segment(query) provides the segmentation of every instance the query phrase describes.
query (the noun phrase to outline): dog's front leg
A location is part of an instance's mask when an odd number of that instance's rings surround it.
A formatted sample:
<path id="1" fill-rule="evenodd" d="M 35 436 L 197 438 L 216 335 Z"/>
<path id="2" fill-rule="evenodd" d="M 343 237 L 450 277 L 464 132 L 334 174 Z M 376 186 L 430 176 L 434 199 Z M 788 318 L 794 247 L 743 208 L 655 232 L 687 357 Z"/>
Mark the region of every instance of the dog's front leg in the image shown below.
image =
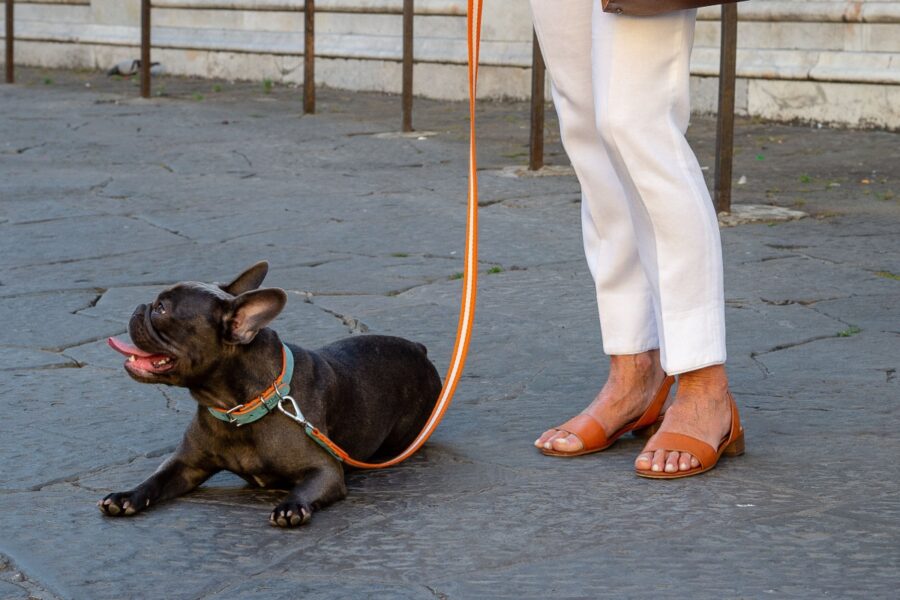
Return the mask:
<path id="1" fill-rule="evenodd" d="M 111 493 L 98 502 L 98 507 L 103 514 L 110 516 L 131 516 L 156 503 L 182 495 L 194 489 L 215 473 L 216 469 L 204 468 L 191 463 L 187 455 L 177 452 L 159 466 L 156 472 L 131 491 Z"/>
<path id="2" fill-rule="evenodd" d="M 277 505 L 270 515 L 270 524 L 279 527 L 293 527 L 305 524 L 310 520 L 313 510 L 317 510 L 345 497 L 347 492 L 344 480 L 343 470 L 340 466 L 335 464 L 312 469 L 306 472 L 302 480 L 293 487 L 284 501 Z"/>

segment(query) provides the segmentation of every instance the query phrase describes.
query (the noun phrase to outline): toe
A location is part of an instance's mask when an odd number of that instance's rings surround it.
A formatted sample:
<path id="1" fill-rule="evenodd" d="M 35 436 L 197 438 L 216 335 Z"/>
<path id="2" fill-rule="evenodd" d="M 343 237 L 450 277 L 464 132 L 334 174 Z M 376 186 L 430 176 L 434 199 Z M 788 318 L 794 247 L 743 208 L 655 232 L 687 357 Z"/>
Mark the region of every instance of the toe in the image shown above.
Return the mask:
<path id="1" fill-rule="evenodd" d="M 558 429 L 549 429 L 541 434 L 537 440 L 535 440 L 534 445 L 539 448 L 543 448 L 545 443 L 547 442 L 558 433 Z"/>
<path id="2" fill-rule="evenodd" d="M 674 473 L 678 471 L 679 465 L 679 459 L 680 453 L 675 451 L 668 453 L 665 463 L 665 473 Z"/>
<path id="3" fill-rule="evenodd" d="M 542 447 L 545 449 L 553 449 L 555 441 L 558 439 L 566 437 L 566 435 L 563 431 L 554 430 L 554 433 L 546 439 L 543 443 Z"/>
<path id="4" fill-rule="evenodd" d="M 662 449 L 659 449 L 654 452 L 653 457 L 651 463 L 651 470 L 655 472 L 661 472 L 664 470 L 666 454 L 666 451 Z"/>
<path id="5" fill-rule="evenodd" d="M 681 471 L 689 471 L 692 467 L 692 463 L 695 459 L 690 454 L 685 452 L 681 452 L 678 462 L 678 469 Z"/>
<path id="6" fill-rule="evenodd" d="M 635 468 L 639 470 L 647 470 L 651 468 L 651 465 L 653 454 L 652 452 L 643 452 L 636 458 L 635 463 Z"/>
<path id="7" fill-rule="evenodd" d="M 690 463 L 692 468 L 699 468 L 701 465 L 699 461 L 696 457 L 691 456 L 691 458 Z"/>
<path id="8" fill-rule="evenodd" d="M 571 434 L 557 437 L 552 443 L 554 449 L 563 452 L 576 452 L 582 449 L 583 445 L 580 439 L 574 435 Z"/>

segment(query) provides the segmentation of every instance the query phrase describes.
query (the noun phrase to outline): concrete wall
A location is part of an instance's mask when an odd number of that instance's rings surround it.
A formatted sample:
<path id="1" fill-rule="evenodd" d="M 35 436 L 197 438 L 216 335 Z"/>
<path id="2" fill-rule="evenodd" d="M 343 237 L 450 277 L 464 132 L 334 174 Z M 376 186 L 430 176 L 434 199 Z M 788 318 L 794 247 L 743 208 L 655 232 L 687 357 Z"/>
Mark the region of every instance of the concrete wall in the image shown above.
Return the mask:
<path id="1" fill-rule="evenodd" d="M 769 118 L 900 129 L 900 1 L 751 0 L 740 4 L 737 105 L 739 113 Z M 303 0 L 153 0 L 153 59 L 161 62 L 169 73 L 233 79 L 266 79 L 298 83 L 302 80 Z M 17 62 L 30 65 L 107 68 L 118 61 L 138 57 L 140 0 L 16 0 Z M 317 0 L 317 83 L 343 88 L 395 92 L 400 90 L 401 0 Z M 461 100 L 465 94 L 465 0 L 417 0 L 415 94 Z M 481 97 L 526 98 L 530 91 L 531 27 L 528 0 L 486 0 L 480 88 Z M 718 7 L 700 10 L 693 61 L 695 110 L 714 111 L 718 61 Z"/>

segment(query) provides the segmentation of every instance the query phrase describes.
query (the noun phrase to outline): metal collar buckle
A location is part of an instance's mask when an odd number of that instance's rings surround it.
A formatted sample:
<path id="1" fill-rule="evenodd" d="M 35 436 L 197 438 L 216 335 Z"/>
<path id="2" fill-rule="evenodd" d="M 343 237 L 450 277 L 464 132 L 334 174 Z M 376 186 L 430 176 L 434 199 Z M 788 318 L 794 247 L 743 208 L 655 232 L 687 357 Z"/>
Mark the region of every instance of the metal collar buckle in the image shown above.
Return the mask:
<path id="1" fill-rule="evenodd" d="M 232 416 L 232 413 L 241 409 L 246 405 L 240 404 L 228 410 L 223 413 L 229 418 L 229 423 L 236 424 L 239 426 L 242 424 Z"/>

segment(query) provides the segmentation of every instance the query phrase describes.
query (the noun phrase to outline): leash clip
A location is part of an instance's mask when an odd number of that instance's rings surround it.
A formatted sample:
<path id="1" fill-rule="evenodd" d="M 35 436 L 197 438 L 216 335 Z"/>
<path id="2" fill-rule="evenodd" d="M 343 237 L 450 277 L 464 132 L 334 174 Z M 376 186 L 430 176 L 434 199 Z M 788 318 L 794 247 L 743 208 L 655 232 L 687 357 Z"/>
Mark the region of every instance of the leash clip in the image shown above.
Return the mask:
<path id="1" fill-rule="evenodd" d="M 294 398 L 289 395 L 282 395 L 276 386 L 275 393 L 279 399 L 277 406 L 280 411 L 287 416 L 298 423 L 306 427 L 308 423 Z M 285 402 L 289 402 L 293 411 L 293 413 L 284 407 Z"/>

